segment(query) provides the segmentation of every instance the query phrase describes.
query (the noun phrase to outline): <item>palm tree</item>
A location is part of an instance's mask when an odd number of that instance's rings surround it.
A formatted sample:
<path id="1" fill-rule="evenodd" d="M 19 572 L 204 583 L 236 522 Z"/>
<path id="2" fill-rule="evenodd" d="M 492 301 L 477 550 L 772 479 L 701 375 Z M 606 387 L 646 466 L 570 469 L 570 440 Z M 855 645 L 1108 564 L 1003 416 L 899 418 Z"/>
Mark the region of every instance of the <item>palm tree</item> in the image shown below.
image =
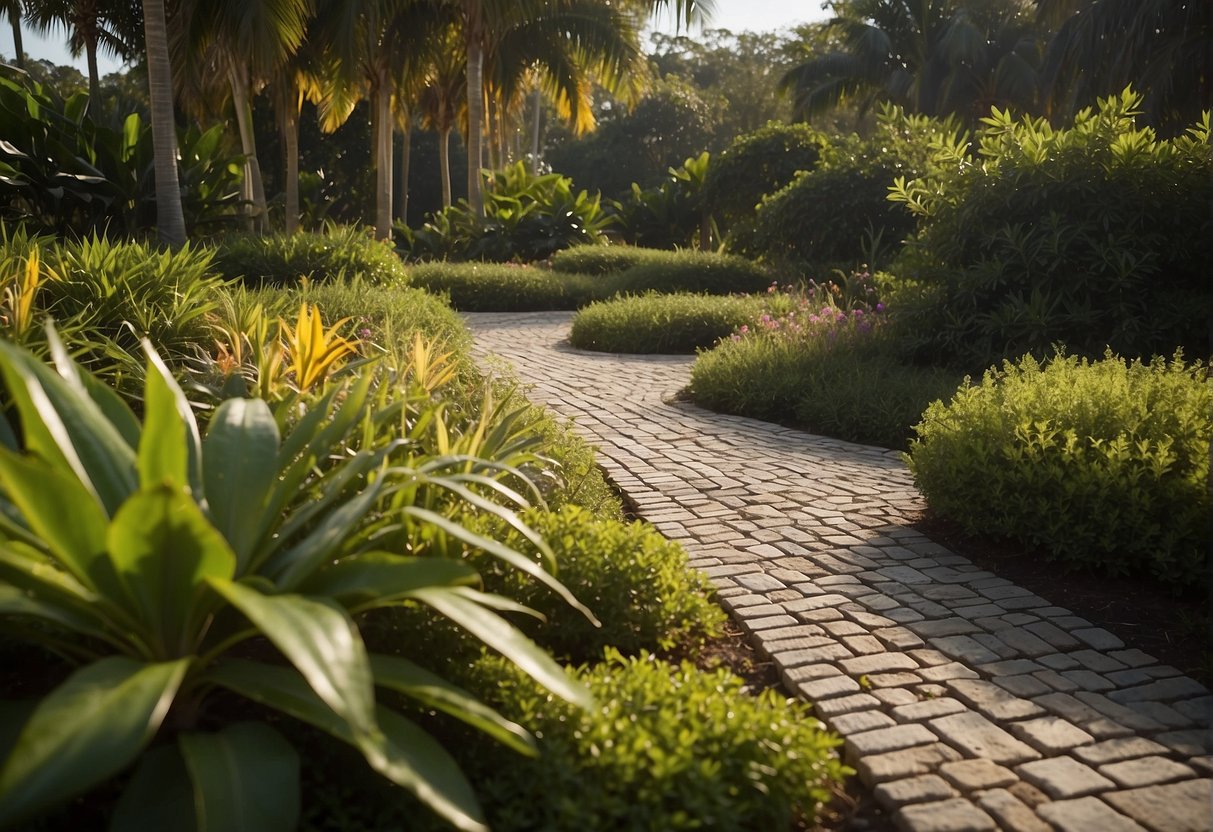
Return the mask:
<path id="1" fill-rule="evenodd" d="M 1146 115 L 1157 125 L 1177 131 L 1195 121 L 1203 110 L 1213 109 L 1213 4 L 1207 0 L 1035 0 L 1040 21 L 1057 27 L 1046 54 L 1043 83 L 1051 113 L 1064 116 L 1093 103 L 1097 97 L 1114 94 L 1131 85 L 1145 94 Z"/>
<path id="2" fill-rule="evenodd" d="M 439 165 L 443 207 L 452 205 L 452 193 L 449 158 L 449 140 L 452 129 L 457 125 L 464 102 L 462 95 L 466 89 L 465 54 L 459 47 L 460 41 L 457 27 L 449 26 L 442 38 L 431 41 L 432 48 L 425 65 L 423 86 L 418 99 L 418 108 L 423 127 L 438 133 Z"/>
<path id="3" fill-rule="evenodd" d="M 90 100 L 100 101 L 99 72 L 97 62 L 98 50 L 103 50 L 125 60 L 134 57 L 137 49 L 138 33 L 141 26 L 139 7 L 134 4 L 109 0 L 24 0 L 27 18 L 40 33 L 47 34 L 60 25 L 67 29 L 69 49 L 73 57 L 86 56 L 89 79 Z"/>
<path id="4" fill-rule="evenodd" d="M 799 116 L 810 117 L 850 99 L 858 99 L 861 114 L 877 101 L 891 101 L 916 112 L 939 116 L 954 111 L 973 119 L 988 112 L 989 105 L 1030 107 L 1034 94 L 1038 50 L 1024 0 L 987 0 L 983 3 L 963 3 L 959 0 L 923 0 L 914 4 L 900 0 L 836 0 L 831 5 L 836 16 L 826 25 L 840 47 L 789 69 L 781 81 L 781 89 L 791 92 Z"/>
<path id="5" fill-rule="evenodd" d="M 21 21 L 22 17 L 22 0 L 0 0 L 0 14 L 7 18 L 11 25 L 14 44 L 15 58 L 16 65 L 21 69 L 25 69 L 25 60 L 23 47 Z"/>
<path id="6" fill-rule="evenodd" d="M 146 57 L 148 69 L 151 122 L 153 137 L 154 164 L 158 235 L 161 242 L 173 248 L 179 248 L 185 244 L 186 232 L 176 165 L 177 148 L 172 91 L 172 69 L 169 55 L 165 0 L 142 0 Z"/>

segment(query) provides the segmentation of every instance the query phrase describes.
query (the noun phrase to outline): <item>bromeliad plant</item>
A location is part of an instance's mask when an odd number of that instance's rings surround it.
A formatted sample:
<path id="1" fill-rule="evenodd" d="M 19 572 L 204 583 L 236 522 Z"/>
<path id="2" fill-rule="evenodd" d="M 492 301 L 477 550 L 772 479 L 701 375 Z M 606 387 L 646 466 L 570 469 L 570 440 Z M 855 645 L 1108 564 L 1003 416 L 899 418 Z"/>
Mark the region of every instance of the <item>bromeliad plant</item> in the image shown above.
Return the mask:
<path id="1" fill-rule="evenodd" d="M 513 513 L 472 493 L 469 476 L 443 478 L 441 459 L 422 464 L 403 439 L 385 440 L 370 372 L 354 383 L 334 384 L 305 410 L 294 397 L 274 408 L 259 399 L 228 398 L 215 410 L 203 438 L 183 393 L 149 344 L 142 425 L 113 391 L 80 371 L 48 328 L 55 371 L 21 348 L 0 341 L 0 371 L 20 426 L 0 420 L 0 629 L 55 652 L 74 667 L 64 682 L 28 708 L 10 747 L 0 748 L 0 828 L 23 822 L 134 767 L 111 822 L 116 829 L 292 830 L 299 814 L 298 755 L 282 735 L 264 721 L 227 722 L 211 704 L 215 693 L 234 694 L 294 718 L 357 748 L 373 770 L 409 790 L 458 829 L 484 829 L 475 796 L 449 753 L 417 724 L 377 701 L 376 688 L 405 695 L 427 710 L 444 711 L 524 753 L 531 748 L 530 735 L 462 690 L 401 656 L 369 654 L 359 631 L 359 614 L 384 607 L 422 603 L 461 626 L 568 701 L 585 704 L 589 695 L 497 612 L 521 607 L 477 589 L 478 575 L 463 559 L 404 556 L 383 546 L 401 527 L 439 525 L 443 535 L 498 556 L 577 603 L 535 560 L 421 506 L 426 491 L 444 488 L 524 530 Z"/>

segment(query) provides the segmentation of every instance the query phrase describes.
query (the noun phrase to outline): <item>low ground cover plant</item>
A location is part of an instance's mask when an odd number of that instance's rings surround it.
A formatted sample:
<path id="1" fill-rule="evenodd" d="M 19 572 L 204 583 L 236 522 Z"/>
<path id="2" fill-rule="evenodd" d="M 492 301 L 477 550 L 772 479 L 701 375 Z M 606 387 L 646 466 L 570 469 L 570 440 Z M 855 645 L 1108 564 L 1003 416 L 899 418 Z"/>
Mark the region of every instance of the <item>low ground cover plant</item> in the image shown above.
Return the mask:
<path id="1" fill-rule="evenodd" d="M 1029 356 L 987 372 L 979 385 L 961 387 L 949 401 L 931 404 L 917 428 L 908 459 L 916 481 L 934 511 L 963 525 L 968 531 L 1011 538 L 1031 545 L 1067 563 L 1117 574 L 1148 574 L 1179 587 L 1202 583 L 1210 500 L 1208 489 L 1210 439 L 1213 435 L 1213 390 L 1206 365 L 1157 358 L 1146 364 L 1108 354 L 1098 362 L 1060 354 L 1041 364 Z"/>
<path id="2" fill-rule="evenodd" d="M 265 235 L 233 234 L 219 238 L 214 244 L 213 266 L 224 277 L 253 287 L 264 285 L 290 287 L 305 282 L 317 283 L 358 278 L 369 284 L 402 284 L 407 282 L 407 271 L 390 245 L 377 241 L 364 229 L 353 226 L 328 225 L 323 231 Z"/>
<path id="3" fill-rule="evenodd" d="M 665 250 L 626 245 L 608 245 L 604 246 L 574 246 L 556 253 L 548 260 L 552 271 L 575 274 L 600 275 L 623 271 L 633 266 L 656 260 L 660 261 L 668 256 L 669 252 Z"/>
<path id="4" fill-rule="evenodd" d="M 667 354 L 690 353 L 709 348 L 744 325 L 757 326 L 763 314 L 786 314 L 794 305 L 787 293 L 776 292 L 768 294 L 741 296 L 715 296 L 685 293 L 632 295 L 594 303 L 579 310 L 573 321 L 570 337 L 572 345 L 582 349 L 620 353 L 663 353 Z"/>

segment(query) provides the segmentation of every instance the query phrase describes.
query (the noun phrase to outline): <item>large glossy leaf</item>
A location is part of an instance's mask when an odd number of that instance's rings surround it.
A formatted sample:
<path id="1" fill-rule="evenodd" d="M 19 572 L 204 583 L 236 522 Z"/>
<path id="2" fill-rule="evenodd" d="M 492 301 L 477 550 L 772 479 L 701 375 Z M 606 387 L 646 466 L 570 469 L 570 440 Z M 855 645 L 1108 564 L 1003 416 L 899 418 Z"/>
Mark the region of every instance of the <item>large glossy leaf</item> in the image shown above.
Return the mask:
<path id="1" fill-rule="evenodd" d="M 591 708 L 593 701 L 587 689 L 575 681 L 545 652 L 512 625 L 480 603 L 477 592 L 464 588 L 446 589 L 433 588 L 413 592 L 412 597 L 425 603 L 474 635 L 485 644 L 500 653 L 554 694 L 583 708 Z"/>
<path id="2" fill-rule="evenodd" d="M 93 376 L 81 372 L 79 367 L 73 360 L 54 327 L 47 325 L 47 337 L 54 366 L 68 385 L 88 395 L 98 407 L 107 420 L 114 426 L 129 446 L 133 449 L 137 448 L 141 429 L 140 423 L 120 396 L 111 388 Z"/>
<path id="3" fill-rule="evenodd" d="M 208 578 L 229 579 L 234 575 L 235 557 L 220 534 L 207 521 L 198 506 L 179 488 L 166 484 L 141 491 L 125 503 L 115 516 L 106 537 L 110 557 L 129 600 L 143 622 L 150 640 L 168 655 L 180 655 L 193 651 L 200 636 L 200 605 Z"/>
<path id="4" fill-rule="evenodd" d="M 243 660 L 230 660 L 212 667 L 207 673 L 206 678 L 241 695 L 300 719 L 358 748 L 373 769 L 394 782 L 412 791 L 457 828 L 474 832 L 485 830 L 474 796 L 454 761 L 435 740 L 408 721 L 383 707 L 376 707 L 376 717 L 384 732 L 360 739 L 353 735 L 346 722 L 338 718 L 316 695 L 298 674 L 291 670 Z"/>
<path id="5" fill-rule="evenodd" d="M 224 535 L 236 553 L 238 574 L 242 574 L 262 532 L 262 523 L 277 520 L 268 516 L 264 509 L 267 497 L 278 476 L 277 457 L 280 440 L 277 424 L 264 401 L 256 399 L 231 399 L 221 404 L 212 417 L 203 446 L 203 473 L 210 516 L 214 524 Z"/>
<path id="6" fill-rule="evenodd" d="M 46 807 L 58 803 L 105 780 L 129 764 L 149 742 L 165 717 L 188 667 L 188 659 L 150 665 L 121 657 L 110 657 L 94 663 L 78 671 L 43 700 L 24 727 L 0 773 L 0 826 L 7 826 Z"/>
<path id="7" fill-rule="evenodd" d="M 54 466 L 69 469 L 104 507 L 110 516 L 137 486 L 135 453 L 90 397 L 70 385 L 29 353 L 0 340 L 0 367 L 21 417 L 27 449 L 38 454 Z"/>
<path id="8" fill-rule="evenodd" d="M 235 582 L 212 579 L 210 584 L 249 619 L 293 664 L 320 698 L 348 724 L 358 739 L 378 734 L 374 716 L 374 694 L 372 676 L 365 647 L 356 627 L 345 612 L 333 604 L 296 595 L 267 595 Z"/>
<path id="9" fill-rule="evenodd" d="M 129 782 L 120 797 L 110 821 L 108 832 L 148 832 L 152 830 L 171 830 L 175 832 L 195 832 L 198 828 L 195 816 L 193 786 L 177 745 L 173 744 L 154 748 L 143 754 Z"/>
<path id="10" fill-rule="evenodd" d="M 427 707 L 447 713 L 487 734 L 520 753 L 532 756 L 537 752 L 533 737 L 521 726 L 507 719 L 475 698 L 471 694 L 428 670 L 404 658 L 384 655 L 371 655 L 376 684 L 404 694 Z"/>
<path id="11" fill-rule="evenodd" d="M 0 447 L 0 486 L 20 511 L 26 523 L 64 570 L 90 589 L 109 595 L 118 591 L 116 580 L 104 550 L 108 519 L 101 506 L 79 481 L 68 472 L 55 469 L 42 460 L 17 454 Z"/>
<path id="12" fill-rule="evenodd" d="M 183 488 L 188 484 L 189 464 L 189 451 L 187 441 L 187 428 L 177 411 L 172 392 L 158 372 L 148 372 L 145 383 L 143 428 L 138 447 L 137 461 L 140 483 L 144 489 L 167 483 Z"/>
<path id="13" fill-rule="evenodd" d="M 309 595 L 321 595 L 333 598 L 348 608 L 380 602 L 389 602 L 426 587 L 462 585 L 475 582 L 479 575 L 472 567 L 460 561 L 437 558 L 421 558 L 396 555 L 384 552 L 369 552 L 352 557 L 344 558 L 316 573 L 301 585 L 301 591 Z"/>
<path id="14" fill-rule="evenodd" d="M 36 618 L 85 635 L 97 627 L 97 620 L 81 613 L 70 606 L 54 604 L 34 597 L 14 587 L 0 583 L 0 616 L 19 616 Z"/>
<path id="15" fill-rule="evenodd" d="M 248 722 L 231 725 L 214 734 L 189 733 L 179 736 L 179 744 L 194 787 L 194 803 L 197 808 L 197 828 L 202 832 L 292 832 L 298 823 L 300 803 L 299 778 L 300 761 L 293 747 L 276 731 L 264 724 Z"/>
<path id="16" fill-rule="evenodd" d="M 182 431 L 186 457 L 186 476 L 183 482 L 189 486 L 196 501 L 205 505 L 202 477 L 202 450 L 200 433 L 190 404 L 167 365 L 148 340 L 144 338 L 143 347 L 148 360 L 145 396 L 145 406 L 150 406 L 146 400 L 154 398 L 163 411 L 163 420 L 169 428 L 168 433 L 175 434 Z M 180 427 L 173 426 L 168 414 L 168 407 L 172 408 Z M 152 427 L 145 418 L 145 433 Z"/>

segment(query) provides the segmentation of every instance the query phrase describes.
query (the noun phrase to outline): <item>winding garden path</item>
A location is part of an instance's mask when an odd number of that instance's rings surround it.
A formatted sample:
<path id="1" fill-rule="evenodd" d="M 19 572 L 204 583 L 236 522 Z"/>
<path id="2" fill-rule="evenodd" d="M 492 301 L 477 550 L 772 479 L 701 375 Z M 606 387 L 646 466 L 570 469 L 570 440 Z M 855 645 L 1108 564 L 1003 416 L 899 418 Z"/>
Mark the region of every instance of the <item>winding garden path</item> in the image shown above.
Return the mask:
<path id="1" fill-rule="evenodd" d="M 482 361 L 496 355 L 510 363 L 535 400 L 574 420 L 577 430 L 598 447 L 606 473 L 660 532 L 686 546 L 693 565 L 712 577 L 724 605 L 777 666 L 787 687 L 813 702 L 820 718 L 845 739 L 845 755 L 901 829 L 919 832 L 1010 830 L 1205 832 L 1213 828 L 1213 751 L 1209 729 L 1213 698 L 1205 687 L 1090 623 L 929 540 L 907 524 L 923 504 L 905 467 L 894 452 L 829 439 L 758 421 L 716 414 L 671 399 L 689 380 L 690 357 L 617 356 L 577 351 L 568 346 L 569 313 L 468 315 Z"/>

